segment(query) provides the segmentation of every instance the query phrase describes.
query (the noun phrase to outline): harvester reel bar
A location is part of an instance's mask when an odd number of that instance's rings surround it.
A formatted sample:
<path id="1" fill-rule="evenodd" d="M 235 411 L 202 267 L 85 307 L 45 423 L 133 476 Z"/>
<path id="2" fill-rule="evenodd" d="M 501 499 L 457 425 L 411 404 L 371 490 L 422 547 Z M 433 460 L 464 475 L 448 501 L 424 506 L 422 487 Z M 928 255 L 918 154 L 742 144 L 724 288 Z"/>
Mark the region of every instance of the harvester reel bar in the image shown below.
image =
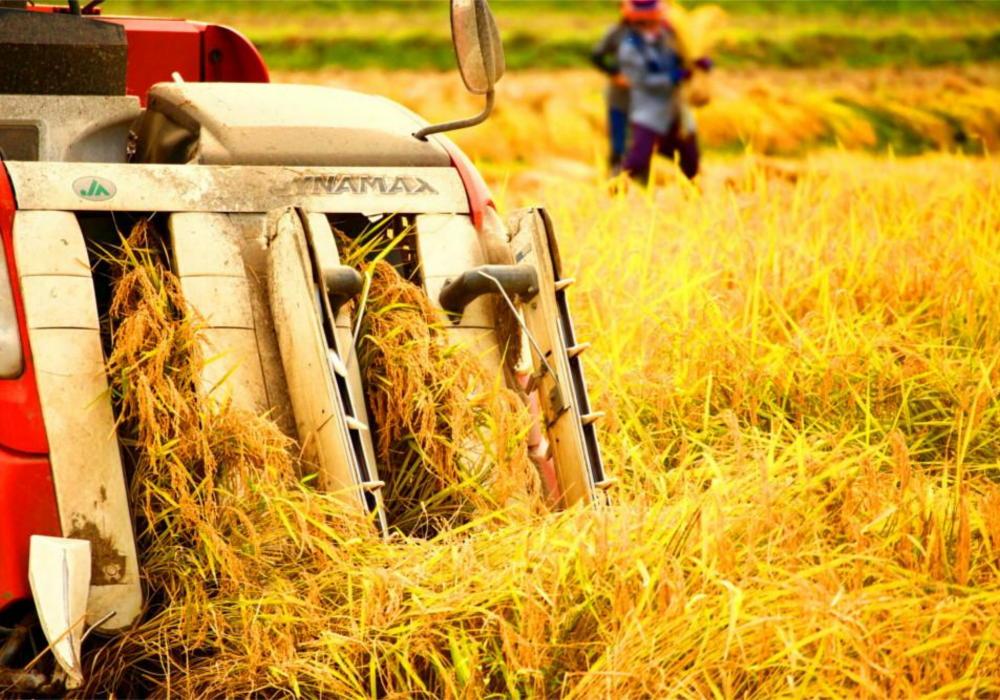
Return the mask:
<path id="1" fill-rule="evenodd" d="M 517 296 L 523 299 L 530 299 L 538 293 L 538 282 L 536 270 L 531 265 L 483 265 L 465 272 L 455 279 L 448 282 L 442 289 L 439 295 L 439 302 L 444 309 L 451 314 L 454 324 L 459 321 L 466 306 L 479 297 L 489 293 L 496 293 L 498 288 L 506 298 Z"/>
<path id="2" fill-rule="evenodd" d="M 363 288 L 364 284 L 364 277 L 355 269 L 348 266 L 341 265 L 336 267 L 321 270 L 322 280 L 330 306 L 331 313 L 335 317 L 344 304 L 358 296 Z"/>
<path id="3" fill-rule="evenodd" d="M 473 273 L 491 283 L 509 308 L 528 341 L 541 361 L 542 367 L 530 377 L 529 385 L 526 389 L 527 393 L 531 393 L 543 377 L 550 376 L 555 384 L 552 390 L 553 401 L 558 401 L 563 407 L 563 412 L 569 408 L 563 400 L 563 396 L 558 381 L 558 376 L 548 361 L 514 303 L 505 286 L 499 279 L 491 274 L 490 268 L 527 268 L 531 271 L 532 283 L 532 291 L 521 296 L 525 299 L 530 299 L 538 294 L 538 283 L 535 269 L 527 265 L 514 265 L 510 266 L 496 265 L 490 266 L 486 265 L 463 274 L 463 278 L 467 274 Z M 439 302 L 444 295 L 446 287 L 439 297 Z"/>

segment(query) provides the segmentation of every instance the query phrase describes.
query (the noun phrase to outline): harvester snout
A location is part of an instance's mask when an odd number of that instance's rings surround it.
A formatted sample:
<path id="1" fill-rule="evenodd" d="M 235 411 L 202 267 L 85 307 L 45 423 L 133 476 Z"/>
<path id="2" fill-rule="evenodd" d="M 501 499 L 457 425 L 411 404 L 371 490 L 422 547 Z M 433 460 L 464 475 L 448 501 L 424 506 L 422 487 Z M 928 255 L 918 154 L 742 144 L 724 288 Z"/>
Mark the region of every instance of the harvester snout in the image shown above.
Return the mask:
<path id="1" fill-rule="evenodd" d="M 34 10 L 0 10 L 0 53 L 13 51 L 9 26 L 31 27 L 40 37 L 32 46 L 106 66 L 106 81 L 68 84 L 66 75 L 0 80 L 0 502 L 0 683 L 28 692 L 82 683 L 81 642 L 90 628 L 109 635 L 141 619 L 144 601 L 128 485 L 129 459 L 119 442 L 105 359 L 112 337 L 106 317 L 112 290 L 102 266 L 131 224 L 145 221 L 199 324 L 199 342 L 208 358 L 199 385 L 205 396 L 270 418 L 299 445 L 305 470 L 317 474 L 316 487 L 333 492 L 386 533 L 385 465 L 378 462 L 357 351 L 357 324 L 351 310 L 363 303 L 368 280 L 345 260 L 344 246 L 376 231 L 395 247 L 386 259 L 427 295 L 453 344 L 469 347 L 494 376 L 504 376 L 535 412 L 529 447 L 553 507 L 602 500 L 605 479 L 576 340 L 552 223 L 542 209 L 517 212 L 506 226 L 490 203 L 480 177 L 451 142 L 435 133 L 469 123 L 434 126 L 383 97 L 323 87 L 269 84 L 254 47 L 228 29 L 179 21 L 74 16 Z M 456 0 L 453 16 L 466 84 L 492 101 L 493 85 L 503 73 L 502 50 L 484 0 Z M 46 673 L 24 668 L 44 635 L 55 658 Z M 222 68 L 205 60 L 213 41 L 232 47 Z M 515 320 L 512 328 L 499 329 L 493 303 L 501 298 Z M 144 50 L 177 40 L 169 58 Z M 192 33 L 201 40 L 185 49 Z"/>

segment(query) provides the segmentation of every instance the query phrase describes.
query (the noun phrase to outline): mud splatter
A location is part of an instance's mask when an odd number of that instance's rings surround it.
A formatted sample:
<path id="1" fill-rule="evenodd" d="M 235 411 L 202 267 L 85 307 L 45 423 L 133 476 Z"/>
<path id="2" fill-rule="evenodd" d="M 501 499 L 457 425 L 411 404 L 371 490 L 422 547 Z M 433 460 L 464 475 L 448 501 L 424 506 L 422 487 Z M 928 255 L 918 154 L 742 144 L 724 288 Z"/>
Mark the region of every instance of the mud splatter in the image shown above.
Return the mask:
<path id="1" fill-rule="evenodd" d="M 121 583 L 125 576 L 126 557 L 114 545 L 110 538 L 100 532 L 97 526 L 80 514 L 74 514 L 72 521 L 73 527 L 68 537 L 72 538 L 89 540 L 91 544 L 92 564 L 91 585 L 107 585 Z"/>

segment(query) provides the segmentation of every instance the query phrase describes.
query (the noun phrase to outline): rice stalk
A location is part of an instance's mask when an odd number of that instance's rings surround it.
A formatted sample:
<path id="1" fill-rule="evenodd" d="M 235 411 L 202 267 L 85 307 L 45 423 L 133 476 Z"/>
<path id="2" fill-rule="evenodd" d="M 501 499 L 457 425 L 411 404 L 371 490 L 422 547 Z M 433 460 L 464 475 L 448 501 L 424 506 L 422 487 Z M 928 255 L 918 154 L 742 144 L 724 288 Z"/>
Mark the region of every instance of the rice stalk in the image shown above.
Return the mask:
<path id="1" fill-rule="evenodd" d="M 504 387 L 502 377 L 488 375 L 485 365 L 467 349 L 450 345 L 439 312 L 433 308 L 423 291 L 401 277 L 392 265 L 378 260 L 372 268 L 371 284 L 358 349 L 376 441 L 376 452 L 386 480 L 385 498 L 390 524 L 410 534 L 430 535 L 444 527 L 458 525 L 506 506 L 519 506 L 536 513 L 542 510 L 538 474 L 525 449 L 530 418 L 520 397 Z"/>
<path id="2" fill-rule="evenodd" d="M 595 344 L 586 359 L 595 407 L 609 415 L 601 434 L 607 465 L 620 482 L 613 507 L 529 516 L 524 508 L 468 517 L 426 539 L 396 534 L 387 541 L 340 511 L 340 501 L 301 485 L 288 463 L 287 441 L 265 422 L 204 404 L 197 394 L 196 321 L 186 316 L 175 283 L 137 239 L 122 268 L 111 375 L 123 425 L 137 459 L 133 488 L 150 612 L 134 629 L 87 654 L 88 696 L 441 697 L 993 697 L 1000 693 L 1000 481 L 997 477 L 1000 424 L 1000 307 L 997 292 L 1000 173 L 995 162 L 943 156 L 903 162 L 835 154 L 780 172 L 752 159 L 713 189 L 611 196 L 575 183 L 548 195 L 569 272 L 580 280 L 572 298 L 580 337 Z"/>

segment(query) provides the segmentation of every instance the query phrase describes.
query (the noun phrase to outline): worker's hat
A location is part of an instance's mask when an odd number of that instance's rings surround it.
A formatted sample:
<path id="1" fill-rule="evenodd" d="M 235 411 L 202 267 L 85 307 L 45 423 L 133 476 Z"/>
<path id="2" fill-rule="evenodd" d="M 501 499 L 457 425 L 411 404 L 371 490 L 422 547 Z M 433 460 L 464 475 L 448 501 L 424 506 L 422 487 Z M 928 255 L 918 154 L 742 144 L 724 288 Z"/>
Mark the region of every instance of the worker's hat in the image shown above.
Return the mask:
<path id="1" fill-rule="evenodd" d="M 663 12 L 660 0 L 622 0 L 621 7 L 621 13 L 623 18 L 628 21 L 659 21 L 663 19 Z"/>

